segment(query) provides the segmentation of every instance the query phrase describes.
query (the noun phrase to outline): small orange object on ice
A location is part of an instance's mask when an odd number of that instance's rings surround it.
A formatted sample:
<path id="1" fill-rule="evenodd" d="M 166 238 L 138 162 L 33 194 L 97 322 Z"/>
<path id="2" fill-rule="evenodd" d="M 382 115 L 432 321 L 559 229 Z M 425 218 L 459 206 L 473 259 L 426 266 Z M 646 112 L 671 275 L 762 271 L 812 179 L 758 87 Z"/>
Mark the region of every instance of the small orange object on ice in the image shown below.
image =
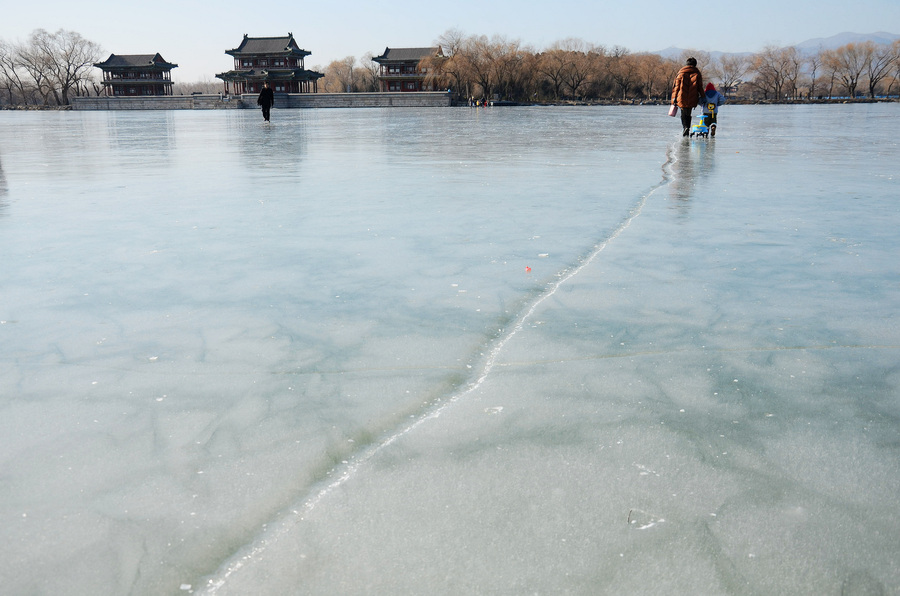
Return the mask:
<path id="1" fill-rule="evenodd" d="M 531 272 L 531 268 L 532 267 L 528 266 L 527 265 L 525 269 L 526 273 L 530 273 Z"/>

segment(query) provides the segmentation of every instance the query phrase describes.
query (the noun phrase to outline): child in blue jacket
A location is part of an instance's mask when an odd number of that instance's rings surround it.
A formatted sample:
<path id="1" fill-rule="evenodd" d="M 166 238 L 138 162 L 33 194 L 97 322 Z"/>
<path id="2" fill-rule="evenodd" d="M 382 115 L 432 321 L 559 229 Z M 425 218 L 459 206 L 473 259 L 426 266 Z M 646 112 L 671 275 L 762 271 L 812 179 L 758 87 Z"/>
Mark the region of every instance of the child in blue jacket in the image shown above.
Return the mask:
<path id="1" fill-rule="evenodd" d="M 704 98 L 702 103 L 704 119 L 709 127 L 709 134 L 714 137 L 716 133 L 718 108 L 726 101 L 724 96 L 717 91 L 711 82 L 706 85 Z"/>

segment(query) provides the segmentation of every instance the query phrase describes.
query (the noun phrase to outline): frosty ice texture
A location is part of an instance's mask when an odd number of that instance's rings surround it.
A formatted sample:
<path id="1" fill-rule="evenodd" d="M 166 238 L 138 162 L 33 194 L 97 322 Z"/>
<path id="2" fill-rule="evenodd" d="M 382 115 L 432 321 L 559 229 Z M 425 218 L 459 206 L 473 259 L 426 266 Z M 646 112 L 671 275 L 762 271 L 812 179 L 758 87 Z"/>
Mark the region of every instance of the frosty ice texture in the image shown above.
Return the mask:
<path id="1" fill-rule="evenodd" d="M 0 423 L 0 577 L 11 593 L 512 593 L 831 593 L 899 587 L 898 324 L 896 105 L 814 107 L 730 107 L 715 140 L 683 140 L 655 108 L 276 111 L 270 128 L 243 112 L 193 112 L 0 114 L 0 376 L 3 380 Z"/>

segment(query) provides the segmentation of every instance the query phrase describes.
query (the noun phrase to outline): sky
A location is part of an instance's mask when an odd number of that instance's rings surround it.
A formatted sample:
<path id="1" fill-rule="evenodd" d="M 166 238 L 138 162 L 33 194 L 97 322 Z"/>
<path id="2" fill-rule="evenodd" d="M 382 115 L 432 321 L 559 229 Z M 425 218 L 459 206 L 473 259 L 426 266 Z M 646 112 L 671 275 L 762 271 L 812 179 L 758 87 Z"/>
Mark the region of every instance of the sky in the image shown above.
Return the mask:
<path id="1" fill-rule="evenodd" d="M 633 52 L 656 51 L 674 47 L 707 51 L 756 52 L 769 45 L 786 46 L 845 32 L 868 34 L 878 32 L 900 33 L 900 0 L 865 0 L 856 4 L 842 0 L 759 0 L 736 3 L 711 3 L 712 9 L 703 9 L 704 3 L 676 3 L 660 0 L 598 2 L 594 0 L 457 0 L 441 3 L 401 0 L 383 3 L 355 0 L 308 2 L 273 0 L 257 5 L 241 0 L 158 0 L 154 3 L 100 0 L 44 0 L 28 2 L 7 2 L 0 14 L 0 40 L 12 43 L 25 40 L 34 29 L 74 31 L 102 46 L 104 60 L 109 54 L 159 54 L 180 66 L 171 72 L 175 82 L 214 80 L 215 74 L 232 69 L 233 61 L 224 51 L 237 47 L 245 33 L 253 37 L 283 36 L 291 31 L 301 48 L 311 52 L 305 67 L 323 69 L 333 60 L 382 53 L 386 47 L 430 47 L 448 30 L 455 29 L 466 35 L 501 36 L 541 50 L 565 38 L 578 38 L 593 44 L 624 47 Z"/>

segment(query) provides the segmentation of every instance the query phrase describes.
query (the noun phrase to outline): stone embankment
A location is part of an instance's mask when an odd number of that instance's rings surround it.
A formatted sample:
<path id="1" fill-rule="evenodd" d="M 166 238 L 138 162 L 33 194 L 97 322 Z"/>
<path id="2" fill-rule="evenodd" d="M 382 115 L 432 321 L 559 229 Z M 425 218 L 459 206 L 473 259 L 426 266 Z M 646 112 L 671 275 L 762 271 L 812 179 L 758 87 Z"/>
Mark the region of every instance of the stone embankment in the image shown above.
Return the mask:
<path id="1" fill-rule="evenodd" d="M 452 94 L 448 92 L 423 92 L 409 93 L 396 92 L 392 93 L 324 93 L 302 94 L 275 94 L 275 108 L 287 109 L 294 108 L 342 108 L 373 107 L 446 107 L 452 105 Z M 173 110 L 196 109 L 256 109 L 257 94 L 234 95 L 226 96 L 219 94 L 195 94 L 179 96 L 123 97 L 78 97 L 73 99 L 72 104 L 74 110 Z"/>

